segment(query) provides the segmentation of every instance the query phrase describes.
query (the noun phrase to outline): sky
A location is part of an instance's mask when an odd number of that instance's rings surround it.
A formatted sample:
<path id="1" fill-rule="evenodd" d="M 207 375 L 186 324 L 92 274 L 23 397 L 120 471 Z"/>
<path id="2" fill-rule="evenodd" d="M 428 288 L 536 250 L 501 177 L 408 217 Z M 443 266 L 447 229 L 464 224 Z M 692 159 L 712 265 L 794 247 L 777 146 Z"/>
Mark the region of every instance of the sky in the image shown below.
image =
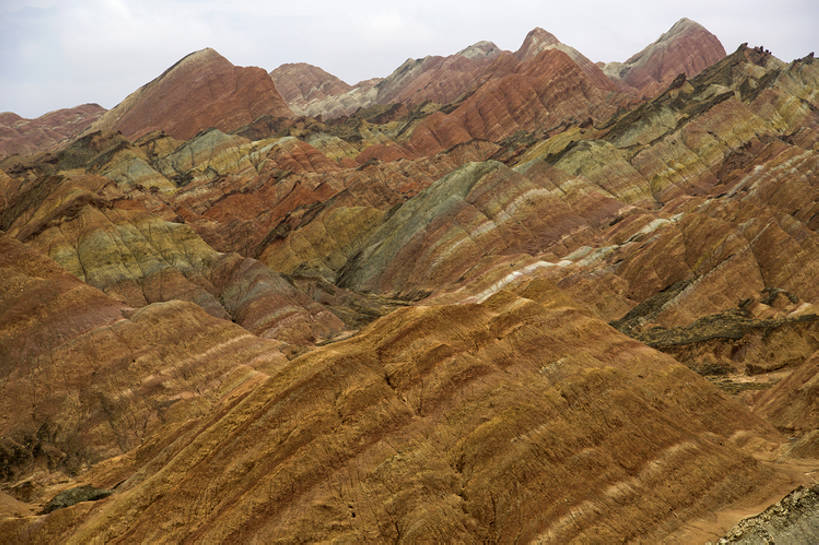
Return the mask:
<path id="1" fill-rule="evenodd" d="M 565 1 L 507 0 L 481 1 L 412 0 L 396 3 L 385 0 L 318 0 L 291 2 L 268 0 L 221 2 L 213 0 L 0 0 L 0 111 L 12 111 L 29 119 L 57 109 L 92 102 L 111 108 L 186 54 L 211 46 L 237 66 L 259 66 L 269 70 L 288 62 L 306 62 L 317 65 L 350 83 L 388 74 L 408 58 L 451 54 L 479 40 L 491 40 L 503 49 L 517 50 L 528 31 L 539 25 L 595 61 L 623 61 L 659 37 L 676 21 L 685 16 L 702 24 L 719 38 L 729 54 L 742 42 L 764 46 L 786 62 L 819 49 L 819 3 L 815 0 L 689 0 L 685 2 L 574 0 Z"/>

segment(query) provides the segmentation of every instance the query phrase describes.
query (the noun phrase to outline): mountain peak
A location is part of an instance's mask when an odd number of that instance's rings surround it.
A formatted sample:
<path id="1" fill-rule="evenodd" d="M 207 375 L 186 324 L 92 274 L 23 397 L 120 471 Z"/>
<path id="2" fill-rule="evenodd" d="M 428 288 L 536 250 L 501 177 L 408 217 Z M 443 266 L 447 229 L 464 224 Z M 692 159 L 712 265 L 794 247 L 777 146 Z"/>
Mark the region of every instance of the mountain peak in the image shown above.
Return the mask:
<path id="1" fill-rule="evenodd" d="M 710 32 L 702 25 L 691 19 L 683 17 L 677 21 L 653 43 L 657 44 L 674 40 L 685 34 L 710 34 Z"/>
<path id="2" fill-rule="evenodd" d="M 518 59 L 522 59 L 534 57 L 540 52 L 545 49 L 557 46 L 561 43 L 554 35 L 540 27 L 534 27 L 526 36 L 520 48 L 515 54 Z"/>
<path id="3" fill-rule="evenodd" d="M 689 29 L 704 29 L 704 27 L 695 21 L 686 17 L 684 17 L 675 22 L 675 23 L 664 36 L 667 35 L 672 35 L 676 33 L 682 32 Z"/>
<path id="4" fill-rule="evenodd" d="M 350 85 L 319 67 L 308 63 L 300 62 L 283 64 L 270 72 L 270 76 L 284 99 L 292 108 L 301 111 L 309 102 L 333 95 L 344 93 L 352 89 Z"/>
<path id="5" fill-rule="evenodd" d="M 526 36 L 520 48 L 513 54 L 518 61 L 523 61 L 531 59 L 535 57 L 544 50 L 552 49 L 556 49 L 568 55 L 571 60 L 588 73 L 600 72 L 599 68 L 581 53 L 572 47 L 563 43 L 554 35 L 540 27 L 534 27 Z M 600 76 L 605 77 L 601 73 Z"/>
<path id="6" fill-rule="evenodd" d="M 184 66 L 189 66 L 216 63 L 218 64 L 223 63 L 232 66 L 230 62 L 213 48 L 207 47 L 188 54 L 181 58 L 165 70 L 157 77 L 146 85 L 151 85 L 166 77 L 170 73 Z"/>
<path id="7" fill-rule="evenodd" d="M 559 40 L 551 33 L 547 31 L 541 27 L 537 26 L 532 29 L 526 36 L 525 40 L 536 40 L 540 42 L 544 42 L 552 44 L 559 43 Z"/>
<path id="8" fill-rule="evenodd" d="M 650 87 L 663 87 L 681 73 L 690 78 L 725 56 L 725 51 L 719 39 L 700 24 L 688 18 L 682 18 L 676 22 L 654 42 L 622 63 L 611 63 L 611 69 L 606 71 L 630 85 L 639 89 L 646 90 Z"/>
<path id="9" fill-rule="evenodd" d="M 186 55 L 167 69 L 159 76 L 136 91 L 99 119 L 92 128 L 96 130 L 120 130 L 126 137 L 133 138 L 160 129 L 177 138 L 190 138 L 203 129 L 214 127 L 229 132 L 249 123 L 259 116 L 267 114 L 279 117 L 286 117 L 292 114 L 265 70 L 255 67 L 237 67 L 212 48 L 208 47 Z"/>
<path id="10" fill-rule="evenodd" d="M 229 62 L 228 60 L 214 49 L 210 47 L 208 47 L 192 52 L 180 59 L 165 71 L 163 75 L 184 64 L 194 63 L 217 62 Z"/>
<path id="11" fill-rule="evenodd" d="M 471 45 L 455 54 L 469 59 L 480 58 L 486 58 L 493 57 L 500 53 L 500 50 L 497 45 L 490 41 L 483 40 Z"/>
<path id="12" fill-rule="evenodd" d="M 214 49 L 210 47 L 207 47 L 202 49 L 195 51 L 186 56 L 181 60 L 203 60 L 226 59 L 219 53 Z"/>

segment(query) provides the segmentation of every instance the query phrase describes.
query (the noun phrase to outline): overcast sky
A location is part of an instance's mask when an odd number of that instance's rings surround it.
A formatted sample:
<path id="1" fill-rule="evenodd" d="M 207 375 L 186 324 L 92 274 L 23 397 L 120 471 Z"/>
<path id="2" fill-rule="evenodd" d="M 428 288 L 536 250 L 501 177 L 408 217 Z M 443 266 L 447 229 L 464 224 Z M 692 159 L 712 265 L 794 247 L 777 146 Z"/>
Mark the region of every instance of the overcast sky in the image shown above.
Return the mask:
<path id="1" fill-rule="evenodd" d="M 479 40 L 492 40 L 502 49 L 516 50 L 529 30 L 541 26 L 595 61 L 623 60 L 650 43 L 682 16 L 694 19 L 718 36 L 729 53 L 742 42 L 765 46 L 786 62 L 818 49 L 819 3 L 815 0 L 689 0 L 685 2 L 573 0 L 549 1 L 523 0 L 464 1 L 416 0 L 394 3 L 383 0 L 322 0 L 283 2 L 272 0 L 221 2 L 211 0 L 0 0 L 0 111 L 12 111 L 29 118 L 60 108 L 95 101 L 108 109 L 188 53 L 210 45 L 236 65 L 255 65 L 270 70 L 285 62 L 310 62 L 350 82 L 388 74 L 408 57 L 451 54 Z"/>

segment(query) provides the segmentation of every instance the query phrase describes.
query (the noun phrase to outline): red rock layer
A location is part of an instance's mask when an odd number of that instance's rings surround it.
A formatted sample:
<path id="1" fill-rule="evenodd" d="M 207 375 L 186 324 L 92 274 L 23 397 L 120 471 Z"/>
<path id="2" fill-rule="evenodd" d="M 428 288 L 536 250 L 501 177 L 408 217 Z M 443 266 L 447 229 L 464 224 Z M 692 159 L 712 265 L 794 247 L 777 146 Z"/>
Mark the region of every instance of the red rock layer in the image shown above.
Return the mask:
<path id="1" fill-rule="evenodd" d="M 121 131 L 126 137 L 136 138 L 152 131 L 161 130 L 176 138 L 189 139 L 204 129 L 214 127 L 227 132 L 248 124 L 260 116 L 288 117 L 292 114 L 267 73 L 257 67 L 237 67 L 209 47 L 186 56 L 157 78 L 133 93 L 94 124 L 93 129 Z"/>
<path id="2" fill-rule="evenodd" d="M 282 97 L 288 104 L 301 106 L 312 101 L 347 92 L 351 90 L 352 86 L 320 68 L 306 63 L 291 63 L 281 65 L 269 73 Z"/>
<path id="3" fill-rule="evenodd" d="M 604 120 L 614 113 L 618 104 L 623 104 L 627 97 L 618 94 L 615 85 L 596 67 L 590 72 L 584 70 L 566 54 L 556 49 L 545 49 L 534 58 L 521 62 L 507 75 L 491 79 L 449 114 L 438 112 L 426 118 L 415 128 L 409 144 L 416 153 L 425 154 L 449 148 L 457 144 L 475 139 L 497 141 L 517 131 L 554 130 L 573 124 L 579 124 L 587 119 Z"/>
<path id="4" fill-rule="evenodd" d="M 562 43 L 553 35 L 538 27 L 528 33 L 521 46 L 514 54 L 500 50 L 495 44 L 485 41 L 474 44 L 451 56 L 429 56 L 417 59 L 408 59 L 387 77 L 379 81 L 372 88 L 366 81 L 351 88 L 337 85 L 340 80 L 318 68 L 307 65 L 283 65 L 270 73 L 276 81 L 289 87 L 285 98 L 293 107 L 311 115 L 321 115 L 327 118 L 350 114 L 358 108 L 396 103 L 415 105 L 429 101 L 439 104 L 449 104 L 470 93 L 489 80 L 503 76 L 514 70 L 517 63 L 531 60 L 544 50 L 559 50 L 566 54 L 593 79 L 600 81 L 599 68 L 575 49 Z"/>
<path id="5" fill-rule="evenodd" d="M 63 109 L 48 113 L 35 119 L 25 119 L 13 113 L 8 112 L 0 114 L 0 159 L 13 154 L 29 154 L 42 151 L 48 151 L 80 134 L 105 113 L 105 109 L 96 104 L 86 104 L 72 108 Z"/>
<path id="6" fill-rule="evenodd" d="M 685 17 L 676 23 L 655 42 L 625 61 L 622 65 L 614 62 L 611 69 L 614 75 L 629 85 L 638 89 L 645 94 L 654 95 L 661 91 L 679 74 L 684 74 L 689 78 L 694 76 L 707 67 L 725 57 L 725 51 L 719 39 L 699 24 Z"/>
<path id="7" fill-rule="evenodd" d="M 816 352 L 788 376 L 770 390 L 760 393 L 754 403 L 755 411 L 763 415 L 777 427 L 787 433 L 801 432 L 812 434 L 809 438 L 812 442 L 806 453 L 811 457 L 819 456 L 819 386 L 819 352 Z"/>
<path id="8" fill-rule="evenodd" d="M 447 104 L 454 101 L 462 95 L 478 87 L 485 79 L 485 72 L 500 52 L 497 47 L 489 42 L 480 42 L 454 55 L 444 57 L 432 56 L 414 60 L 409 59 L 378 85 L 377 102 L 383 104 L 398 102 L 411 105 L 429 101 L 440 104 Z"/>

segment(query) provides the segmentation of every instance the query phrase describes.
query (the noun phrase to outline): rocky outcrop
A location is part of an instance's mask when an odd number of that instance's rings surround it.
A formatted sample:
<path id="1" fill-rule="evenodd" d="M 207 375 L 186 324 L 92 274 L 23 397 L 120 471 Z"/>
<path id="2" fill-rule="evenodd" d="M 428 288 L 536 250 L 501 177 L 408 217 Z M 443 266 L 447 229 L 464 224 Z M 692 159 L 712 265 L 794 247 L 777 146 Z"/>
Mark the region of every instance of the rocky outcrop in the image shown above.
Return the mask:
<path id="1" fill-rule="evenodd" d="M 96 488 L 90 485 L 85 485 L 62 491 L 47 503 L 41 514 L 46 514 L 58 509 L 69 507 L 83 501 L 96 501 L 107 497 L 111 495 L 114 491 Z"/>
<path id="2" fill-rule="evenodd" d="M 819 533 L 819 484 L 808 487 L 799 487 L 777 503 L 756 516 L 743 519 L 728 533 L 715 543 L 719 545 L 750 545 L 760 543 L 769 543 L 779 545 L 800 545 L 812 542 Z"/>
<path id="3" fill-rule="evenodd" d="M 662 91 L 681 73 L 690 78 L 696 75 L 704 69 L 725 57 L 725 51 L 719 39 L 699 24 L 684 17 L 678 21 L 656 41 L 622 63 L 614 62 L 604 65 L 603 69 L 610 76 L 640 90 L 644 95 L 655 95 Z"/>
<path id="4" fill-rule="evenodd" d="M 292 114 L 267 73 L 257 67 L 236 67 L 214 50 L 208 48 L 190 54 L 179 61 L 154 80 L 141 87 L 104 115 L 92 126 L 92 130 L 119 131 L 128 138 L 136 138 L 153 131 L 162 130 L 176 138 L 189 139 L 202 130 L 213 127 L 228 132 L 248 124 L 260 116 L 288 117 Z"/>
<path id="5" fill-rule="evenodd" d="M 96 104 L 86 104 L 72 108 L 63 109 L 48 113 L 35 119 L 25 119 L 11 112 L 0 113 L 0 159 L 13 154 L 25 155 L 39 152 L 50 151 L 61 145 L 64 145 L 84 131 L 101 116 L 105 113 L 105 109 Z"/>

